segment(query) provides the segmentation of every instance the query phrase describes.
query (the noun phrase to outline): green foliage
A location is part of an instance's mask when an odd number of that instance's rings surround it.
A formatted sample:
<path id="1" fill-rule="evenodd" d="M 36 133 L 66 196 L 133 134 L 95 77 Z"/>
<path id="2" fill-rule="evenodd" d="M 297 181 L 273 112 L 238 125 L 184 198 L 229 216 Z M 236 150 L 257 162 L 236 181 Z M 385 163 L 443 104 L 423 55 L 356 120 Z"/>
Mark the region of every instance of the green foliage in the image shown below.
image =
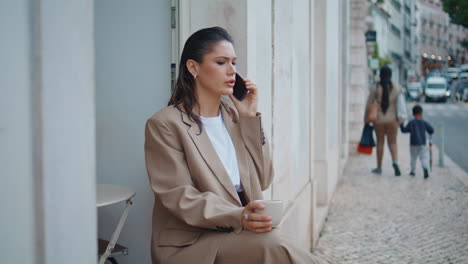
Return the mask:
<path id="1" fill-rule="evenodd" d="M 381 67 L 386 66 L 392 64 L 392 60 L 387 54 L 387 56 L 383 58 L 381 57 L 377 58 L 379 59 L 379 66 Z"/>
<path id="2" fill-rule="evenodd" d="M 443 0 L 442 2 L 444 11 L 447 12 L 451 19 L 452 23 L 464 26 L 466 28 L 468 28 L 468 0 Z"/>
<path id="3" fill-rule="evenodd" d="M 379 47 L 377 41 L 374 45 L 374 56 L 372 57 L 377 58 L 379 57 Z"/>
<path id="4" fill-rule="evenodd" d="M 388 65 L 391 64 L 392 64 L 392 60 L 388 55 L 384 57 L 380 57 L 379 52 L 379 48 L 378 43 L 375 43 L 374 46 L 374 53 L 373 58 L 377 58 L 379 61 L 379 67 L 383 67 Z"/>

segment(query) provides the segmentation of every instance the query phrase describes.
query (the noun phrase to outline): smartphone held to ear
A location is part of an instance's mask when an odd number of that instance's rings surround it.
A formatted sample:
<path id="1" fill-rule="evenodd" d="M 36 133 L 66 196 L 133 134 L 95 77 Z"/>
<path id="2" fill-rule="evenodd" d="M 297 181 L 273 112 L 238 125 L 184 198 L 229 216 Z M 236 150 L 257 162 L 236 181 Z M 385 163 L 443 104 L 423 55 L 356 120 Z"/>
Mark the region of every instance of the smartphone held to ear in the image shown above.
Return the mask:
<path id="1" fill-rule="evenodd" d="M 233 88 L 233 95 L 237 100 L 242 101 L 246 96 L 248 92 L 248 91 L 242 78 L 238 73 L 236 73 L 236 77 L 235 84 Z"/>

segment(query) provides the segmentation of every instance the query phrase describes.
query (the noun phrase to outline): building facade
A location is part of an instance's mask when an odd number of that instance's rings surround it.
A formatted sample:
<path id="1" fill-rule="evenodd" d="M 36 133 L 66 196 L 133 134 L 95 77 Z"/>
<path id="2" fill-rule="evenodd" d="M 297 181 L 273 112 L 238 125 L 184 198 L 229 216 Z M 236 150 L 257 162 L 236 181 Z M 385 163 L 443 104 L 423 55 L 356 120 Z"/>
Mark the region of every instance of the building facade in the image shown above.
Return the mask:
<path id="1" fill-rule="evenodd" d="M 416 0 L 404 0 L 402 10 L 403 8 L 403 48 L 404 52 L 403 57 L 403 79 L 402 77 L 403 84 L 409 81 L 415 81 L 417 77 L 416 71 L 417 69 L 418 46 L 417 27 L 417 18 L 419 10 L 418 9 Z"/>
<path id="2" fill-rule="evenodd" d="M 462 40 L 468 41 L 468 29 L 462 26 L 450 23 L 449 27 L 448 38 L 448 62 L 450 66 L 455 66 L 468 63 L 468 50 L 462 46 Z"/>
<path id="3" fill-rule="evenodd" d="M 1 148 L 2 159 L 6 158 L 8 166 L 0 166 L 10 188 L 3 198 L 17 201 L 18 206 L 3 208 L 7 212 L 6 225 L 2 225 L 2 256 L 7 263 L 53 263 L 93 263 L 96 259 L 96 232 L 101 237 L 110 237 L 122 208 L 108 208 L 95 211 L 96 183 L 109 183 L 127 186 L 137 192 L 134 203 L 118 242 L 129 247 L 130 255 L 119 259 L 119 263 L 150 263 L 151 214 L 153 198 L 146 174 L 143 149 L 145 120 L 167 104 L 181 49 L 187 37 L 198 29 L 215 25 L 224 27 L 233 35 L 238 59 L 238 71 L 256 82 L 261 94 L 259 105 L 266 134 L 270 139 L 276 177 L 270 189 L 265 192 L 266 199 L 283 199 L 286 208 L 281 228 L 307 250 L 312 249 L 317 242 L 336 186 L 349 153 L 353 152 L 360 137 L 363 110 L 368 92 L 366 50 L 364 38 L 367 0 L 340 1 L 336 0 L 265 0 L 175 1 L 93 1 L 89 0 L 63 3 L 48 0 L 36 1 L 21 0 L 1 3 L 2 32 L 6 32 L 8 49 L 2 47 L 2 55 L 9 59 L 0 61 L 3 71 L 1 87 L 17 87 L 0 99 L 3 106 L 12 114 L 0 123 L 0 135 L 7 148 Z"/>
<path id="4" fill-rule="evenodd" d="M 404 10 L 403 5 L 400 0 L 389 0 L 391 1 L 386 1 L 382 4 L 384 9 L 387 10 L 390 15 L 390 24 L 389 49 L 390 55 L 392 62 L 389 66 L 392 70 L 392 80 L 397 83 L 402 84 L 404 80 L 404 38 Z"/>
<path id="5" fill-rule="evenodd" d="M 419 3 L 421 27 L 420 28 L 420 53 L 422 56 L 421 69 L 424 76 L 427 71 L 433 68 L 439 68 L 446 64 L 449 56 L 448 49 L 448 39 L 449 19 L 448 15 L 443 11 L 441 2 L 437 0 L 420 0 Z"/>

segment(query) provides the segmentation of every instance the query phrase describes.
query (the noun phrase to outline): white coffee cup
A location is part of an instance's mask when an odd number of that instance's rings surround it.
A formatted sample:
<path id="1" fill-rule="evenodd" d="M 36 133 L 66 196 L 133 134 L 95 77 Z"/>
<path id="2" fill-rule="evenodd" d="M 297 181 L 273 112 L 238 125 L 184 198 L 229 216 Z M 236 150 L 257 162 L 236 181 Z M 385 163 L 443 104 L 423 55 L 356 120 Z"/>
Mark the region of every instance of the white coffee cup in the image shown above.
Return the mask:
<path id="1" fill-rule="evenodd" d="M 277 227 L 281 221 L 283 212 L 283 201 L 281 200 L 255 200 L 255 202 L 258 202 L 263 204 L 264 205 L 264 209 L 263 210 L 257 209 L 255 209 L 255 213 L 263 214 L 268 215 L 272 217 L 272 227 Z"/>

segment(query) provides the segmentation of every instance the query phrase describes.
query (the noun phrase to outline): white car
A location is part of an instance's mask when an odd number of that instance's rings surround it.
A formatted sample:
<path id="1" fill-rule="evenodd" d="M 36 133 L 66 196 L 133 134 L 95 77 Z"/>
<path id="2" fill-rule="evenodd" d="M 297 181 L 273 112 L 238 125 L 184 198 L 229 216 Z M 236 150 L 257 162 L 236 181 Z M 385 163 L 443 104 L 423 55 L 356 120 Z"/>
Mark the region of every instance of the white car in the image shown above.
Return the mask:
<path id="1" fill-rule="evenodd" d="M 425 92 L 425 100 L 426 102 L 431 101 L 441 101 L 446 102 L 448 97 L 450 97 L 450 92 L 448 89 L 447 80 L 443 77 L 429 77 L 426 82 L 425 89 L 424 94 Z"/>
<path id="2" fill-rule="evenodd" d="M 419 101 L 421 96 L 423 92 L 422 86 L 420 82 L 412 82 L 407 84 L 407 94 L 409 99 L 412 100 Z"/>

